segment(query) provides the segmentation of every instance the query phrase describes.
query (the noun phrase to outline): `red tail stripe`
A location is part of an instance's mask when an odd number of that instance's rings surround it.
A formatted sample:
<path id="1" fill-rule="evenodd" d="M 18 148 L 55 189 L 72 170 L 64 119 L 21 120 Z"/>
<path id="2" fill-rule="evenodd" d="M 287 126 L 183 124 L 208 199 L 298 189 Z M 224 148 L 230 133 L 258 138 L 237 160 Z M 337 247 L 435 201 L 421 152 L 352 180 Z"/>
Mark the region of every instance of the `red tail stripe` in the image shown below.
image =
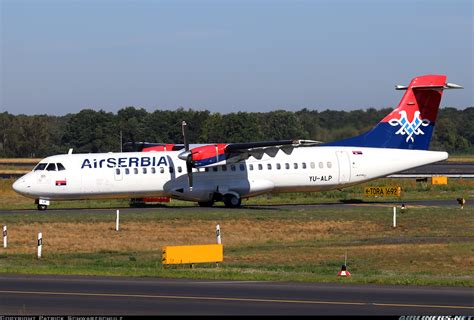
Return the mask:
<path id="1" fill-rule="evenodd" d="M 399 119 L 400 117 L 400 111 L 406 111 L 408 121 L 412 122 L 416 111 L 420 111 L 420 115 L 421 119 L 426 119 L 432 122 L 435 122 L 439 107 L 443 91 L 441 90 L 425 90 L 423 89 L 417 90 L 417 87 L 443 86 L 446 82 L 446 76 L 442 75 L 427 75 L 414 78 L 408 87 L 397 108 L 392 111 L 389 115 L 384 118 L 381 122 L 387 122 L 394 118 Z"/>

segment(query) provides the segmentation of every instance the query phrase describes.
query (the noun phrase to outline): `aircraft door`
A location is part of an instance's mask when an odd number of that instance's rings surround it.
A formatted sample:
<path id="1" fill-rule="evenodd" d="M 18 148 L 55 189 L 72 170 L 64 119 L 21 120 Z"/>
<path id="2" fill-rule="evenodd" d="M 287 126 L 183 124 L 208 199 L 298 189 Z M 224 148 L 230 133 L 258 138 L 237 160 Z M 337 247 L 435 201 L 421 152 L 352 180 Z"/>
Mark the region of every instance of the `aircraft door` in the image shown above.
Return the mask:
<path id="1" fill-rule="evenodd" d="M 344 151 L 336 151 L 336 155 L 338 160 L 339 174 L 339 183 L 346 183 L 350 182 L 351 163 L 350 160 L 348 153 Z"/>
<path id="2" fill-rule="evenodd" d="M 115 168 L 113 169 L 114 171 L 114 177 L 115 181 L 121 181 L 123 178 L 123 170 L 125 169 L 121 168 Z"/>

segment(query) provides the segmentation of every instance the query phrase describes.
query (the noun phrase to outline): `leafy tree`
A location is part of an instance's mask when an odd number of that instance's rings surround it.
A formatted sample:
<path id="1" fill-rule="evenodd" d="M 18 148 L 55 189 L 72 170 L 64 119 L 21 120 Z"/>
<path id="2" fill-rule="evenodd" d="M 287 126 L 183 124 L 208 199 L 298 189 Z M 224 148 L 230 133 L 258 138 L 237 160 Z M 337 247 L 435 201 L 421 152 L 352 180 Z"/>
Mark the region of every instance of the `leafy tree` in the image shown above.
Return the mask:
<path id="1" fill-rule="evenodd" d="M 120 110 L 115 114 L 101 110 L 83 109 L 79 113 L 62 116 L 34 115 L 13 115 L 6 112 L 0 113 L 0 157 L 43 157 L 54 154 L 67 152 L 68 148 L 73 148 L 77 153 L 120 151 L 120 131 L 123 142 L 134 141 L 169 143 L 182 143 L 181 121 L 185 120 L 188 124 L 190 143 L 235 142 L 292 139 L 310 139 L 328 142 L 357 135 L 368 130 L 389 113 L 390 109 L 377 109 L 371 108 L 364 110 L 342 111 L 327 110 L 321 111 L 305 109 L 295 112 L 280 110 L 265 113 L 251 112 L 241 112 L 225 114 L 179 108 L 175 111 L 158 109 L 150 113 L 144 109 L 130 106 Z M 451 108 L 440 108 L 431 145 L 431 150 L 445 150 L 451 153 L 474 153 L 474 106 L 462 110 Z"/>
<path id="2" fill-rule="evenodd" d="M 85 152 L 103 152 L 120 151 L 120 143 L 119 130 L 117 130 L 116 121 L 115 117 L 113 113 L 108 113 L 102 110 L 96 111 L 89 109 L 85 109 L 76 114 L 71 117 L 67 125 L 63 136 L 62 143 L 69 147 L 74 149 L 76 153 Z"/>

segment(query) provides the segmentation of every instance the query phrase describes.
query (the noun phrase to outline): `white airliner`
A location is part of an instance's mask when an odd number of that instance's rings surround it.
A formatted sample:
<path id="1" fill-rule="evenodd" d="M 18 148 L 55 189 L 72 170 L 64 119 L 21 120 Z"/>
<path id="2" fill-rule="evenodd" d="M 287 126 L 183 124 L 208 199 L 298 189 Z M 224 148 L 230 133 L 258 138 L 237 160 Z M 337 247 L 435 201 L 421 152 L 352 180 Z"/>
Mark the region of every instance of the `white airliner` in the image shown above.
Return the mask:
<path id="1" fill-rule="evenodd" d="M 201 206 L 211 206 L 217 201 L 223 201 L 227 207 L 239 207 L 242 199 L 271 192 L 324 191 L 343 188 L 417 167 L 448 159 L 447 152 L 427 151 L 434 127 L 443 90 L 463 87 L 447 83 L 445 75 L 426 75 L 414 78 L 408 86 L 396 86 L 397 90 L 406 90 L 398 106 L 371 130 L 359 136 L 331 143 L 303 140 L 199 145 L 190 147 L 187 141 L 186 124 L 183 120 L 184 145 L 180 146 L 173 145 L 161 145 L 145 149 L 150 152 L 137 152 L 86 154 L 64 154 L 51 156 L 44 159 L 30 172 L 18 179 L 13 185 L 13 189 L 20 194 L 35 199 L 39 210 L 45 210 L 52 200 L 62 200 L 104 198 L 134 198 L 162 196 L 197 202 Z"/>

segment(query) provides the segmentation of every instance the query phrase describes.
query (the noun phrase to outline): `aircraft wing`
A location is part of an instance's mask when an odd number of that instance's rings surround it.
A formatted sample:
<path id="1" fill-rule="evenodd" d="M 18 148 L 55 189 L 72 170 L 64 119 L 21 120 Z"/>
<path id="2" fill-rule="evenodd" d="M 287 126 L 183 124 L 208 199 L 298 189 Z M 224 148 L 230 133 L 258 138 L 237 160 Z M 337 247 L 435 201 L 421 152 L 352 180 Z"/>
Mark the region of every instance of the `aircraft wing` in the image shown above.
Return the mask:
<path id="1" fill-rule="evenodd" d="M 229 163 L 245 160 L 252 156 L 257 159 L 261 159 L 265 153 L 273 158 L 280 150 L 287 154 L 291 154 L 294 148 L 317 145 L 323 143 L 319 141 L 309 140 L 280 140 L 276 141 L 265 141 L 259 142 L 237 143 L 228 144 L 225 148 L 226 158 Z"/>
<path id="2" fill-rule="evenodd" d="M 297 147 L 315 145 L 323 143 L 319 141 L 309 140 L 280 140 L 276 141 L 267 141 L 257 142 L 235 143 L 231 143 L 226 145 L 225 152 L 240 151 L 249 151 L 259 149 L 263 149 L 271 147 L 274 148 L 281 148 L 286 146 Z"/>
<path id="3" fill-rule="evenodd" d="M 252 156 L 257 159 L 261 159 L 265 153 L 273 158 L 280 150 L 287 154 L 291 154 L 294 148 L 308 146 L 312 146 L 323 143 L 322 142 L 310 140 L 281 140 L 277 141 L 270 141 L 254 142 L 240 143 L 218 144 L 210 144 L 194 148 L 184 152 L 179 155 L 180 159 L 186 160 L 194 167 L 207 167 L 229 163 L 233 163 L 245 160 Z"/>
<path id="4" fill-rule="evenodd" d="M 207 167 L 246 160 L 252 156 L 257 159 L 261 159 L 265 153 L 273 158 L 280 150 L 288 155 L 291 154 L 294 148 L 312 146 L 320 144 L 323 142 L 311 140 L 279 140 L 275 141 L 267 141 L 221 144 L 194 144 L 190 145 L 189 151 L 185 151 L 185 144 L 170 144 L 158 143 L 138 142 L 126 143 L 128 151 L 140 151 L 144 152 L 151 151 L 176 151 L 183 150 L 178 157 L 183 160 L 189 161 L 192 167 Z"/>

